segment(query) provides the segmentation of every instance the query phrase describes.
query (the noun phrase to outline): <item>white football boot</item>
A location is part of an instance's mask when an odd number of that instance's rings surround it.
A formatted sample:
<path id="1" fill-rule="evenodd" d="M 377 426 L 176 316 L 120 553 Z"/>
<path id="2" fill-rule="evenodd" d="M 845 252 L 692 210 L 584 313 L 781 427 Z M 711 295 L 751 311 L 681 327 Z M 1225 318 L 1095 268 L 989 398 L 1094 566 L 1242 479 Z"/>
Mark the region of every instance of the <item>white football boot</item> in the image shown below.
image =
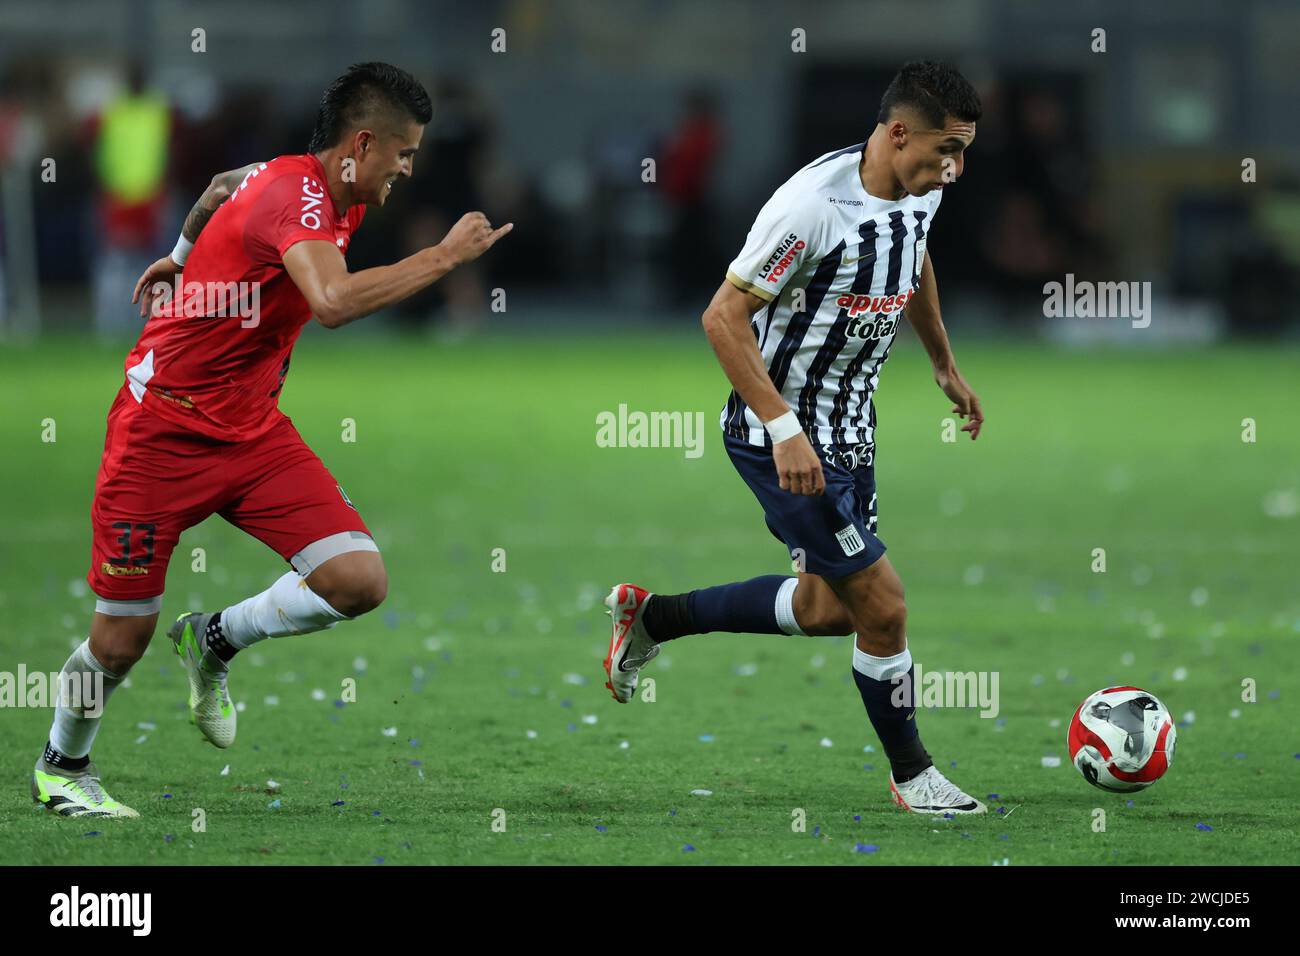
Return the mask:
<path id="1" fill-rule="evenodd" d="M 32 798 L 47 810 L 66 817 L 102 817 L 135 818 L 139 816 L 135 810 L 119 803 L 108 795 L 103 788 L 95 765 L 91 763 L 81 770 L 70 771 L 47 764 L 42 755 L 35 765 L 31 781 Z"/>
<path id="2" fill-rule="evenodd" d="M 614 587 L 606 598 L 605 603 L 612 618 L 612 633 L 608 653 L 603 663 L 608 679 L 606 685 L 617 702 L 628 703 L 636 690 L 640 669 L 660 653 L 660 646 L 650 638 L 641 620 L 647 602 L 653 594 L 635 585 L 623 583 Z"/>
<path id="3" fill-rule="evenodd" d="M 189 699 L 190 721 L 197 726 L 206 739 L 218 748 L 229 748 L 236 737 L 237 715 L 228 690 L 228 669 L 214 669 L 204 662 L 201 640 L 211 614 L 187 613 L 179 616 L 168 632 L 168 636 L 174 643 L 176 652 L 186 670 L 190 689 Z"/>
<path id="4" fill-rule="evenodd" d="M 932 765 L 917 776 L 901 784 L 895 782 L 891 772 L 890 787 L 895 804 L 910 812 L 934 814 L 982 814 L 988 811 L 984 804 L 962 791 Z"/>

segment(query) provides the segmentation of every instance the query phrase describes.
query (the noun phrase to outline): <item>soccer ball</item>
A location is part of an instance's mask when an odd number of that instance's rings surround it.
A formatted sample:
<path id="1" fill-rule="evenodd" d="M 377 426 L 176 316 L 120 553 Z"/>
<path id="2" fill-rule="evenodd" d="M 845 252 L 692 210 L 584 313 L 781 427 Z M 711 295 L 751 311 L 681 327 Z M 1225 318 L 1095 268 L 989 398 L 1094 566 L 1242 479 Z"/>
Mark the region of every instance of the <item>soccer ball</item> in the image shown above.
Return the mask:
<path id="1" fill-rule="evenodd" d="M 1161 777 L 1172 763 L 1175 749 L 1176 729 L 1167 708 L 1152 694 L 1137 687 L 1121 686 L 1099 690 L 1084 700 L 1071 720 L 1067 742 L 1072 762 L 1088 782 L 1104 790 L 1115 792 L 1130 792 L 1145 789 Z"/>

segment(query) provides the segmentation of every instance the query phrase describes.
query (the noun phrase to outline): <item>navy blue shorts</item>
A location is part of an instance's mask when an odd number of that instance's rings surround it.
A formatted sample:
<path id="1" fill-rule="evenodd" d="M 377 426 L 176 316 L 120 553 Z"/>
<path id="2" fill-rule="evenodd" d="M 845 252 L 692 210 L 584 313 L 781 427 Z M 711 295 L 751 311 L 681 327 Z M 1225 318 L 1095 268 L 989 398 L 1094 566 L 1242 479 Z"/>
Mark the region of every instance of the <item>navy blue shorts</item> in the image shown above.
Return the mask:
<path id="1" fill-rule="evenodd" d="M 822 462 L 826 488 L 821 496 L 796 495 L 780 488 L 771 448 L 754 446 L 724 433 L 724 445 L 732 462 L 763 508 L 769 530 L 787 546 L 796 565 L 804 571 L 833 579 L 842 578 L 871 565 L 887 551 L 884 544 L 877 536 L 877 511 L 873 445 L 813 446 Z"/>

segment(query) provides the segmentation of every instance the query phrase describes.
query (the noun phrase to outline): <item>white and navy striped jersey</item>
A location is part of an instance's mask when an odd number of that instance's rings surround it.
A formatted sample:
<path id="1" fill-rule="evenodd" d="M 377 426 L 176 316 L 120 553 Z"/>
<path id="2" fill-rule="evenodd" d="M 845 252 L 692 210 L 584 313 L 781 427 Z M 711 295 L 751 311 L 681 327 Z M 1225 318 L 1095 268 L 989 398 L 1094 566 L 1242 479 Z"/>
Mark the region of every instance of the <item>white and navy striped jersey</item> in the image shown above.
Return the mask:
<path id="1" fill-rule="evenodd" d="M 771 378 L 813 442 L 825 445 L 871 443 L 876 419 L 872 396 L 905 308 L 920 283 L 927 233 L 941 199 L 941 190 L 893 202 L 870 196 L 861 182 L 858 169 L 864 143 L 824 155 L 799 171 L 780 187 L 761 210 L 738 257 L 731 263 L 726 276 L 734 285 L 771 303 L 752 317 L 752 328 Z M 760 420 L 733 389 L 720 419 L 725 433 L 756 446 L 772 445 Z"/>

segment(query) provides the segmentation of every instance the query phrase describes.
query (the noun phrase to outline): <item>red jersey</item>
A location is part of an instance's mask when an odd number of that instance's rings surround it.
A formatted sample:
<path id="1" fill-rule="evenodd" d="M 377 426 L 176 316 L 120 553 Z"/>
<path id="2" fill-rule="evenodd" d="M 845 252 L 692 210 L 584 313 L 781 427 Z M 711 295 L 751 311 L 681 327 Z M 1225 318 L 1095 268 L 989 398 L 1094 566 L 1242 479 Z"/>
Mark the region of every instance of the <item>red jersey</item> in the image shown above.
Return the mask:
<path id="1" fill-rule="evenodd" d="M 126 362 L 126 384 L 135 400 L 158 417 L 212 438 L 239 442 L 260 436 L 284 417 L 278 408 L 278 398 L 299 331 L 312 318 L 311 308 L 284 268 L 283 255 L 295 243 L 306 240 L 329 240 L 344 253 L 366 210 L 361 204 L 339 214 L 328 192 L 325 169 L 313 154 L 278 157 L 252 171 L 205 225 L 184 267 L 180 293 L 154 311 Z"/>

